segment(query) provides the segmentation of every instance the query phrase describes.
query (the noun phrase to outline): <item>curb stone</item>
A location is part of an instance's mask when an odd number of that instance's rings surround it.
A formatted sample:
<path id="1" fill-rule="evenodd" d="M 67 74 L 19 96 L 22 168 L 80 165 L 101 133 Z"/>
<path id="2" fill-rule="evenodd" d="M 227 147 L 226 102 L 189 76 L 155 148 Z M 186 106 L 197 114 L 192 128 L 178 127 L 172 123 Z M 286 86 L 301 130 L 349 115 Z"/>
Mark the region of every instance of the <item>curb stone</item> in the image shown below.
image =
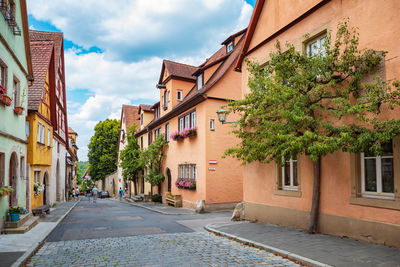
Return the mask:
<path id="1" fill-rule="evenodd" d="M 18 260 L 11 265 L 11 267 L 15 267 L 22 266 L 26 261 L 29 258 L 35 253 L 36 249 L 42 245 L 43 243 L 53 231 L 60 223 L 72 210 L 81 200 L 81 198 L 79 198 L 79 199 L 63 216 L 57 221 L 55 225 L 51 226 L 48 232 L 47 233 L 40 242 L 37 243 L 32 245 Z"/>
<path id="2" fill-rule="evenodd" d="M 296 261 L 298 261 L 304 264 L 315 267 L 331 267 L 333 266 L 327 264 L 304 257 L 297 254 L 292 253 L 288 251 L 280 249 L 270 246 L 266 245 L 234 235 L 223 232 L 216 229 L 211 226 L 214 224 L 209 224 L 205 226 L 204 225 L 204 229 L 212 233 L 221 235 L 222 236 L 228 238 L 230 238 L 238 242 L 243 243 L 247 245 L 251 245 L 264 250 L 272 253 L 276 253 L 289 259 Z"/>
<path id="3" fill-rule="evenodd" d="M 178 213 L 164 212 L 153 208 L 140 205 L 137 204 L 133 202 L 124 201 L 120 201 L 113 199 L 109 198 L 109 200 L 115 201 L 126 204 L 141 208 L 142 208 L 155 212 L 165 215 L 191 215 L 195 214 L 193 211 L 193 214 L 189 213 Z"/>

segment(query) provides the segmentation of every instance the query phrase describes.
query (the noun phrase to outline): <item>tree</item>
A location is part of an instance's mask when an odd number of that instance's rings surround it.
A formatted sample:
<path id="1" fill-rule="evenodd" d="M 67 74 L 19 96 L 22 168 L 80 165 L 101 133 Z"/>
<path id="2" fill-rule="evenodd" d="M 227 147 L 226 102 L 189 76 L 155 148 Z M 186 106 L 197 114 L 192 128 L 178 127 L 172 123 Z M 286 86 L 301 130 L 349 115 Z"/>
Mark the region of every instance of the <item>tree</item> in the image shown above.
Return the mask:
<path id="1" fill-rule="evenodd" d="M 274 161 L 281 166 L 283 159 L 294 158 L 301 154 L 308 155 L 313 162 L 314 179 L 312 204 L 308 229 L 311 234 L 317 230 L 319 207 L 321 171 L 321 157 L 339 150 L 356 153 L 365 152 L 382 153 L 382 145 L 391 141 L 391 139 L 400 134 L 400 121 L 395 119 L 387 120 L 378 119 L 382 109 L 392 109 L 399 104 L 399 82 L 395 81 L 391 85 L 377 77 L 371 82 L 366 82 L 366 77 L 379 67 L 383 61 L 386 52 L 378 52 L 371 50 L 362 50 L 358 49 L 359 39 L 356 29 L 348 27 L 348 20 L 338 24 L 336 38 L 332 44 L 330 32 L 318 54 L 312 56 L 295 50 L 293 45 L 287 43 L 285 51 L 277 41 L 276 52 L 271 52 L 269 63 L 265 66 L 248 61 L 250 74 L 249 83 L 250 93 L 243 99 L 229 103 L 229 112 L 236 112 L 240 114 L 239 124 L 233 133 L 242 140 L 239 145 L 226 151 L 226 155 L 231 155 L 246 163 L 257 161 L 267 163 Z"/>
<path id="2" fill-rule="evenodd" d="M 142 156 L 142 160 L 144 165 L 147 169 L 147 173 L 144 178 L 153 186 L 157 185 L 159 194 L 161 190 L 161 183 L 165 178 L 161 171 L 161 166 L 164 155 L 164 150 L 167 146 L 167 142 L 163 134 L 160 134 L 153 143 L 149 145 L 147 149 L 143 151 Z"/>
<path id="3" fill-rule="evenodd" d="M 82 177 L 84 173 L 87 169 L 89 165 L 89 164 L 86 160 L 85 162 L 79 161 L 77 164 L 77 184 L 80 185 L 82 181 Z"/>
<path id="4" fill-rule="evenodd" d="M 120 123 L 118 120 L 105 119 L 105 121 L 101 121 L 95 126 L 95 130 L 94 134 L 91 138 L 89 145 L 89 150 L 88 155 L 89 163 L 90 167 L 88 172 L 91 177 L 94 181 L 103 180 L 103 186 L 104 184 L 104 180 L 107 175 L 113 172 L 117 169 L 117 154 L 119 134 L 118 130 Z"/>
<path id="5" fill-rule="evenodd" d="M 137 195 L 137 179 L 139 174 L 143 169 L 143 163 L 141 155 L 141 150 L 136 138 L 135 137 L 135 132 L 137 125 L 134 125 L 128 128 L 127 137 L 127 145 L 120 153 L 120 161 L 119 165 L 123 170 L 123 174 L 124 180 L 129 180 L 134 182 L 134 194 Z"/>

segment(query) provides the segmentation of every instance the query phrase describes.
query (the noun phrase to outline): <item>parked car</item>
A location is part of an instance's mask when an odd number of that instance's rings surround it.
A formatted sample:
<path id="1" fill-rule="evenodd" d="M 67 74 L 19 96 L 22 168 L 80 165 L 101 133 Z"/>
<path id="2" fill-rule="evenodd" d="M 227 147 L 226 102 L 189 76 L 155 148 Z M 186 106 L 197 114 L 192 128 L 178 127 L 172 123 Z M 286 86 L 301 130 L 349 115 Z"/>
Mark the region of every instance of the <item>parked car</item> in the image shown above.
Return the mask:
<path id="1" fill-rule="evenodd" d="M 108 191 L 101 191 L 100 194 L 100 198 L 109 198 L 110 196 Z"/>

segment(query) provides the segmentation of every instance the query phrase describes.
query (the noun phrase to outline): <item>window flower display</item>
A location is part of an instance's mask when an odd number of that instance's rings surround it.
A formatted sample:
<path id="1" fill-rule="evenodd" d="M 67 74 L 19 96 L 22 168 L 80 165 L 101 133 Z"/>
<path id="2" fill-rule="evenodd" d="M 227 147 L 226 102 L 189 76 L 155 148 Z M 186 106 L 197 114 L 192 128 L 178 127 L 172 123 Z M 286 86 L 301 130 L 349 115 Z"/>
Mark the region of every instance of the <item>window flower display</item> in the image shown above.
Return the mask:
<path id="1" fill-rule="evenodd" d="M 178 178 L 175 183 L 176 186 L 181 189 L 196 190 L 196 180 L 187 178 Z"/>

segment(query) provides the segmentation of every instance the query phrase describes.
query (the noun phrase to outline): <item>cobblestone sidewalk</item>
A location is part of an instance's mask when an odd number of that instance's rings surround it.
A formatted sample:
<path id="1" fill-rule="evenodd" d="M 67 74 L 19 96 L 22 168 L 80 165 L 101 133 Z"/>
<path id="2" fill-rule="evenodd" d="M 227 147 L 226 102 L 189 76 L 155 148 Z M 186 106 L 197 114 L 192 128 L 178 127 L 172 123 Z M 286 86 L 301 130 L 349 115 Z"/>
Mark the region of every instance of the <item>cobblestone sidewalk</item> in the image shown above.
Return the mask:
<path id="1" fill-rule="evenodd" d="M 49 242 L 45 244 L 26 266 L 166 266 L 170 267 L 177 266 L 261 266 L 267 265 L 280 266 L 301 266 L 293 262 L 270 253 L 254 248 L 243 245 L 237 242 L 233 241 L 207 233 L 180 233 L 176 234 L 167 234 L 112 238 L 78 240 L 72 241 Z"/>
<path id="2" fill-rule="evenodd" d="M 233 237 L 237 237 L 269 246 L 305 257 L 323 263 L 339 267 L 365 267 L 369 266 L 373 267 L 377 266 L 384 267 L 400 267 L 400 249 L 376 244 L 369 243 L 352 239 L 320 234 L 311 235 L 293 228 L 261 223 L 230 223 L 232 224 L 219 225 L 217 224 L 208 226 L 223 234 L 228 234 Z"/>

